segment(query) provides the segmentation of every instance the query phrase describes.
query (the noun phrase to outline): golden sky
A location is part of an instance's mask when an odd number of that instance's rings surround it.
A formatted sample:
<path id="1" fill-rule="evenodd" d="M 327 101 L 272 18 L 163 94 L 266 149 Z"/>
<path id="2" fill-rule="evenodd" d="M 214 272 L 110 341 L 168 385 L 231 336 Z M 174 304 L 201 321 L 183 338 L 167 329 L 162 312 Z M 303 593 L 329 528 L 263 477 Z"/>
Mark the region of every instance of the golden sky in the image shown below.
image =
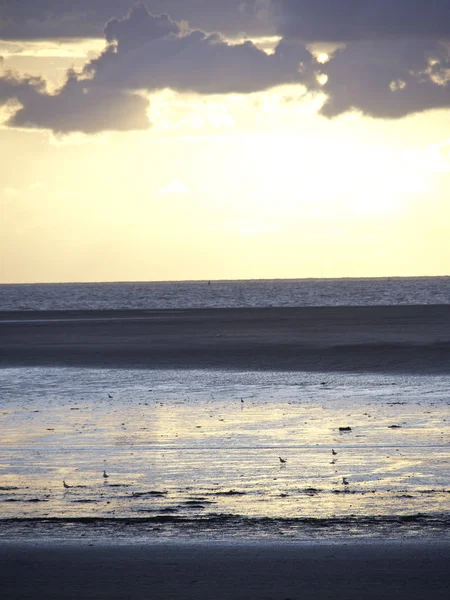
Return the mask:
<path id="1" fill-rule="evenodd" d="M 10 100 L 0 107 L 0 282 L 110 281 L 440 275 L 450 274 L 450 109 L 439 105 L 393 118 L 371 114 L 371 110 L 351 109 L 331 116 L 322 109 L 327 99 L 327 87 L 313 89 L 305 82 L 278 82 L 261 90 L 191 91 L 182 85 L 138 92 L 150 102 L 146 110 L 150 127 L 95 131 L 59 131 L 57 126 L 37 126 L 35 122 L 11 122 L 11 117 L 27 100 Z M 0 41 L 4 79 L 11 69 L 18 82 L 26 75 L 41 76 L 47 81 L 47 94 L 55 94 L 66 81 L 68 67 L 79 71 L 105 49 L 105 40 L 92 37 L 87 39 Z M 253 37 L 253 43 L 270 56 L 279 38 Z M 315 64 L 327 66 L 328 55 Z"/>

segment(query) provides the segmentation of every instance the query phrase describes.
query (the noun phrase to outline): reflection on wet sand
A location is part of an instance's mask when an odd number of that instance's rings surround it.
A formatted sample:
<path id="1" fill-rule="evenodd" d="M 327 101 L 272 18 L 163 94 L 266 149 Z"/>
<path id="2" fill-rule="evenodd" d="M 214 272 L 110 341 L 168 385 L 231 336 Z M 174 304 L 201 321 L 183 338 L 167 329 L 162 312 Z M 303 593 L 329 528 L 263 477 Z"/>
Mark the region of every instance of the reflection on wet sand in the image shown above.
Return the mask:
<path id="1" fill-rule="evenodd" d="M 327 386 L 320 384 L 324 377 L 299 373 L 161 372 L 60 369 L 39 369 L 38 384 L 33 369 L 3 369 L 0 376 L 7 381 L 0 421 L 2 428 L 2 456 L 0 466 L 0 516 L 5 519 L 155 519 L 166 534 L 177 524 L 224 524 L 239 519 L 258 524 L 259 535 L 265 519 L 268 531 L 296 523 L 337 523 L 341 520 L 405 519 L 420 515 L 434 522 L 450 511 L 450 490 L 447 476 L 450 457 L 446 376 L 408 378 L 397 376 L 327 375 Z"/>

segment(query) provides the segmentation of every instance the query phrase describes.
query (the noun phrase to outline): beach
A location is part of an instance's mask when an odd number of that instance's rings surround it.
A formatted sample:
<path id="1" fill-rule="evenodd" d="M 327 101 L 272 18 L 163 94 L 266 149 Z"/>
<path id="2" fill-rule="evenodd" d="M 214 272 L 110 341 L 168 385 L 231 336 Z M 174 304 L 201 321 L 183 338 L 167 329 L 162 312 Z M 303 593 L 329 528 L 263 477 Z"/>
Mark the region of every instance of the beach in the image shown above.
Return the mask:
<path id="1" fill-rule="evenodd" d="M 173 543 L 169 544 L 105 545 L 92 540 L 76 544 L 9 543 L 0 545 L 0 570 L 2 600 L 74 600 L 85 599 L 188 600 L 323 600 L 342 597 L 348 600 L 447 600 L 450 583 L 448 565 L 450 558 L 450 543 L 362 543 L 356 541 L 336 544 L 248 543 Z"/>
<path id="2" fill-rule="evenodd" d="M 127 311 L 50 311 L 0 312 L 0 365 L 53 365 L 126 368 L 216 368 L 290 370 L 317 372 L 344 371 L 431 373 L 450 372 L 450 305 L 431 306 L 323 307 L 248 309 L 211 309 Z"/>
<path id="3" fill-rule="evenodd" d="M 0 364 L 2 448 L 0 471 L 0 569 L 3 599 L 126 598 L 244 600 L 328 599 L 337 595 L 351 600 L 448 598 L 450 546 L 448 537 L 450 441 L 448 383 L 450 368 L 450 306 L 347 307 L 0 312 Z"/>

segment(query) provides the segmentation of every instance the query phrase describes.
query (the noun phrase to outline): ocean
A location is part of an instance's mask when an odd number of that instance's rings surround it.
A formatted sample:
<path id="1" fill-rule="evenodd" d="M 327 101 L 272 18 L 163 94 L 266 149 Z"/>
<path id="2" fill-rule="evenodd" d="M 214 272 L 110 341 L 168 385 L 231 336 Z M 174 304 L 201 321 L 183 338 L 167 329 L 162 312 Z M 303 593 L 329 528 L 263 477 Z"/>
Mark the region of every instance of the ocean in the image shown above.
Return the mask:
<path id="1" fill-rule="evenodd" d="M 391 372 L 319 372 L 206 368 L 141 369 L 43 366 L 5 366 L 0 369 L 0 450 L 0 539 L 46 537 L 69 539 L 93 536 L 109 539 L 286 539 L 411 538 L 448 537 L 450 518 L 450 415 L 450 375 Z M 172 309 L 235 307 L 418 305 L 449 304 L 450 278 L 266 281 L 29 285 L 0 286 L 0 311 Z"/>
<path id="2" fill-rule="evenodd" d="M 9 310 L 112 310 L 157 309 L 265 307 L 334 306 L 416 305 L 450 304 L 450 277 L 416 277 L 412 278 L 322 279 L 223 281 L 105 283 L 23 284 L 0 285 L 0 311 Z"/>

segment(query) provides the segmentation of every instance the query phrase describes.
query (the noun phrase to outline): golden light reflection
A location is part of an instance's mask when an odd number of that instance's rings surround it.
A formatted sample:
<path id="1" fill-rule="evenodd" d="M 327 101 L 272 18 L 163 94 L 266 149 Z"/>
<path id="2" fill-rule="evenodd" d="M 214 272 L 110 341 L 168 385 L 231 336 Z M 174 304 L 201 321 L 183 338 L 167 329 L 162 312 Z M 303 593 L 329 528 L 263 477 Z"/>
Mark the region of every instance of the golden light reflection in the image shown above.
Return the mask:
<path id="1" fill-rule="evenodd" d="M 370 413 L 352 414 L 344 404 L 325 411 L 322 402 L 297 398 L 294 389 L 271 391 L 271 396 L 281 394 L 276 403 L 263 389 L 241 397 L 235 393 L 225 399 L 209 397 L 206 392 L 157 391 L 157 401 L 147 394 L 134 402 L 111 399 L 106 402 L 39 403 L 39 407 L 3 416 L 2 488 L 0 498 L 12 501 L 0 504 L 4 515 L 95 515 L 134 515 L 138 512 L 165 510 L 204 510 L 267 517 L 315 517 L 406 514 L 412 510 L 444 510 L 449 502 L 442 484 L 450 460 L 448 450 L 434 446 L 425 451 L 418 443 L 426 430 L 428 443 L 437 442 L 443 425 L 442 414 L 434 410 L 428 417 L 418 405 L 416 416 L 411 406 L 387 410 L 383 405 L 371 407 Z M 388 424 L 400 420 L 405 409 L 418 426 L 391 430 Z M 352 425 L 351 433 L 339 434 L 339 426 L 349 421 Z M 104 468 L 110 473 L 107 482 L 101 477 Z M 63 479 L 70 487 L 63 490 Z M 350 483 L 343 486 L 343 476 Z M 287 463 L 279 463 L 280 455 Z"/>

